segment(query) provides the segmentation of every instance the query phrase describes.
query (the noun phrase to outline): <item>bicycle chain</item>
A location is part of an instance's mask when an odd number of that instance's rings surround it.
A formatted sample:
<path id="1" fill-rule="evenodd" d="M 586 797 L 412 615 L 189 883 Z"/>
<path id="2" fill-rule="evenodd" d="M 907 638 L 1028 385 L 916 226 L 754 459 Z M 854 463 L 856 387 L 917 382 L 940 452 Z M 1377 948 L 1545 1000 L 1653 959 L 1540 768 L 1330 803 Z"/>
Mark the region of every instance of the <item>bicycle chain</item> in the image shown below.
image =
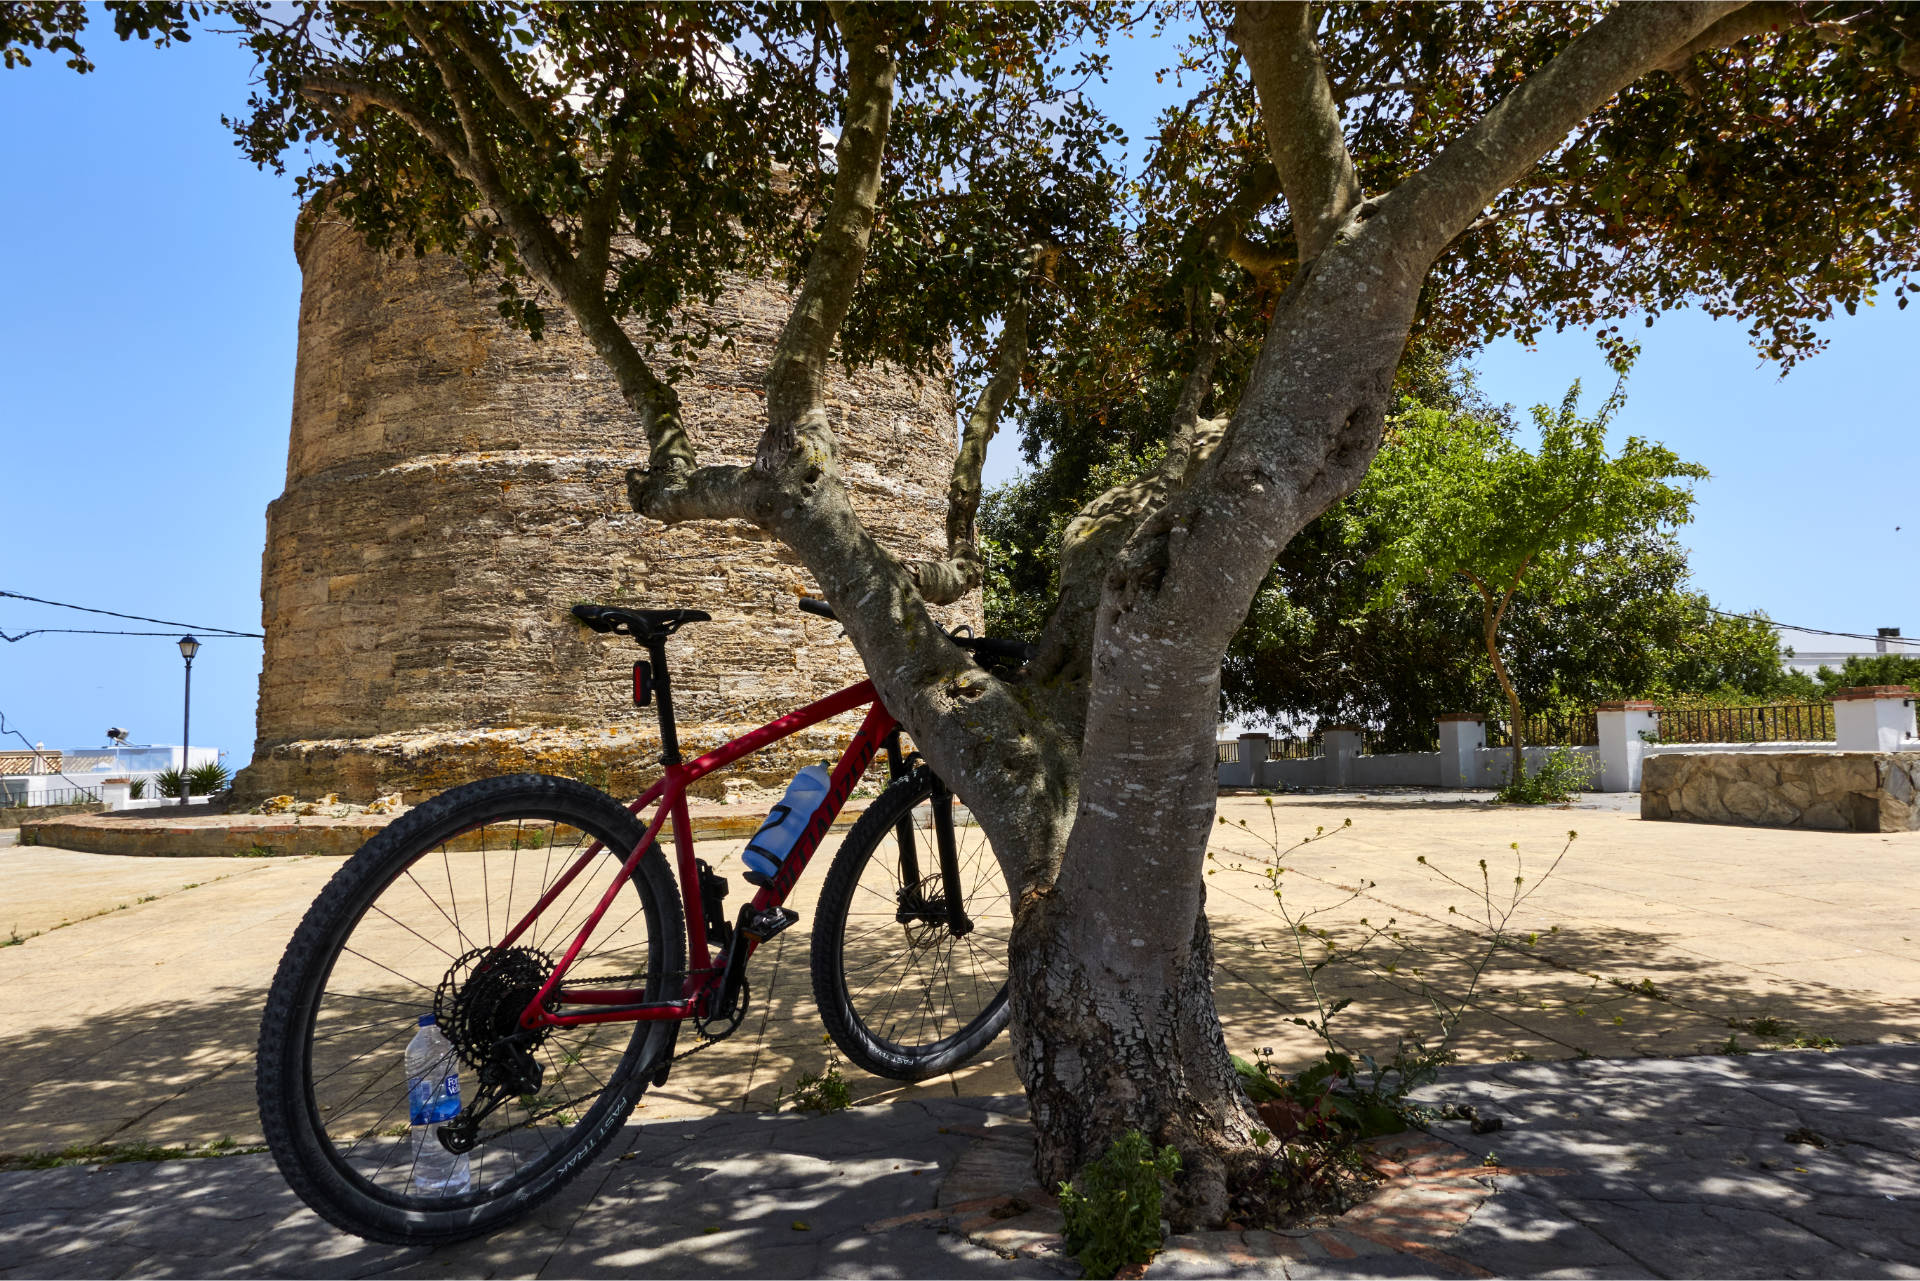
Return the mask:
<path id="1" fill-rule="evenodd" d="M 690 1048 L 676 1052 L 666 1062 L 676 1064 L 705 1050 L 729 1037 L 743 1022 L 748 1007 L 750 990 L 747 980 L 742 976 L 739 997 L 738 1015 L 724 1031 L 714 1035 L 706 1030 L 714 1021 L 690 1017 L 683 1021 L 693 1025 L 700 1038 L 698 1042 Z M 522 1121 L 495 1131 L 475 1140 L 474 1149 L 531 1125 L 548 1117 L 579 1106 L 604 1092 L 604 1087 L 578 1099 L 570 1100 L 538 1113 L 531 1114 Z M 648 1076 L 658 1070 L 656 1066 L 642 1075 Z"/>

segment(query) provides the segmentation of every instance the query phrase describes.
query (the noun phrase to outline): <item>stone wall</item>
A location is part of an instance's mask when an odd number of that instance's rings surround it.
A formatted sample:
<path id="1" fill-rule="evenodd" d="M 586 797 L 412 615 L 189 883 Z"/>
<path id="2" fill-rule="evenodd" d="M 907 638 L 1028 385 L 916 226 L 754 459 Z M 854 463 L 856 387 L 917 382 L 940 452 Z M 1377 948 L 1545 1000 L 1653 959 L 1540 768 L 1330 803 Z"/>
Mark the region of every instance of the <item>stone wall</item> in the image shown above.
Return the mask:
<path id="1" fill-rule="evenodd" d="M 669 646 L 683 742 L 694 750 L 863 677 L 858 658 L 834 625 L 798 613 L 793 592 L 813 584 L 789 553 L 743 522 L 703 522 L 666 529 L 631 512 L 623 472 L 643 460 L 644 442 L 604 367 L 563 314 L 551 315 L 545 339 L 535 343 L 498 319 L 492 290 L 445 257 L 391 258 L 369 253 L 342 224 L 304 218 L 295 242 L 304 277 L 286 492 L 270 506 L 261 581 L 265 646 L 254 760 L 235 782 L 239 797 L 337 792 L 356 800 L 400 790 L 411 800 L 474 777 L 531 768 L 628 789 L 657 771 L 652 711 L 632 707 L 629 668 L 641 652 L 631 641 L 592 635 L 567 615 L 576 601 L 708 609 L 715 621 L 686 628 Z M 939 556 L 955 435 L 949 385 L 884 369 L 834 379 L 828 396 L 855 508 L 883 542 L 905 557 Z M 680 383 L 688 429 L 705 462 L 747 462 L 764 421 L 763 369 L 787 312 L 788 294 L 775 283 L 741 280 L 716 306 L 739 324 L 733 353 L 710 348 Z M 784 779 L 798 758 L 825 755 L 859 723 L 855 714 L 742 766 L 759 783 Z M 978 597 L 948 612 L 978 625 Z"/>
<path id="2" fill-rule="evenodd" d="M 1663 754 L 1645 759 L 1640 802 L 1642 818 L 1826 830 L 1892 832 L 1920 829 L 1920 753 L 1813 751 L 1760 753 L 1708 752 Z"/>

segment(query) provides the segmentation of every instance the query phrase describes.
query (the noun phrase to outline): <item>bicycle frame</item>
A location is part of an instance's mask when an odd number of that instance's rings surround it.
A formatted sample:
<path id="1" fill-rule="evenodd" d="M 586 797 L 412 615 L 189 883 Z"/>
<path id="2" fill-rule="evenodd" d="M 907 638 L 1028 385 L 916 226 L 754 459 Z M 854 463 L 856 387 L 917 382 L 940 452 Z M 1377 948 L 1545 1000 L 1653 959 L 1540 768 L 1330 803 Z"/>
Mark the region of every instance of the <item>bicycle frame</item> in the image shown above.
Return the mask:
<path id="1" fill-rule="evenodd" d="M 762 934 L 752 929 L 783 904 L 854 787 L 898 726 L 868 679 L 768 723 L 690 762 L 681 763 L 670 749 L 662 778 L 627 808 L 636 815 L 657 801 L 659 806 L 639 845 L 630 853 L 556 967 L 520 1016 L 524 1029 L 625 1021 L 676 1021 L 705 1014 L 728 969 L 739 970 L 764 938 L 789 922 L 785 918 Z M 827 795 L 769 886 L 763 887 L 743 910 L 733 932 L 732 949 L 745 949 L 738 959 L 711 951 L 699 865 L 697 861 L 685 789 L 695 781 L 787 736 L 861 706 L 869 706 L 865 719 L 832 771 Z M 563 987 L 567 972 L 669 818 L 673 821 L 675 854 L 689 944 L 689 965 L 680 1000 L 647 1001 L 643 989 Z M 599 853 L 602 844 L 595 842 L 573 862 L 496 947 L 510 947 Z M 548 1003 L 607 1007 L 572 1013 L 549 1010 Z"/>

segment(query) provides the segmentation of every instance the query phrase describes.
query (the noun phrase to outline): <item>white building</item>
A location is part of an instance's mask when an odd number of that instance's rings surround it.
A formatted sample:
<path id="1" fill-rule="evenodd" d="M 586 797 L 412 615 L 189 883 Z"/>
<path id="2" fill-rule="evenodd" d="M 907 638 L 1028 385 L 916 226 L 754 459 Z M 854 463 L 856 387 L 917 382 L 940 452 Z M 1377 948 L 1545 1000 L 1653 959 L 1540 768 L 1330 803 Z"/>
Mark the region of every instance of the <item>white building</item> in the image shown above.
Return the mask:
<path id="1" fill-rule="evenodd" d="M 218 748 L 198 746 L 152 745 L 65 749 L 48 749 L 38 744 L 33 750 L 0 751 L 0 805 L 19 806 L 80 803 L 100 799 L 99 785 L 108 777 L 143 781 L 147 797 L 159 796 L 154 780 L 166 769 L 192 768 L 219 761 L 224 754 Z"/>
<path id="2" fill-rule="evenodd" d="M 1808 632 L 1780 625 L 1776 630 L 1783 653 L 1783 665 L 1792 670 L 1814 676 L 1822 665 L 1839 671 L 1849 657 L 1868 657 L 1889 653 L 1920 658 L 1920 637 L 1901 637 L 1899 628 L 1879 628 L 1880 636 L 1875 639 Z"/>

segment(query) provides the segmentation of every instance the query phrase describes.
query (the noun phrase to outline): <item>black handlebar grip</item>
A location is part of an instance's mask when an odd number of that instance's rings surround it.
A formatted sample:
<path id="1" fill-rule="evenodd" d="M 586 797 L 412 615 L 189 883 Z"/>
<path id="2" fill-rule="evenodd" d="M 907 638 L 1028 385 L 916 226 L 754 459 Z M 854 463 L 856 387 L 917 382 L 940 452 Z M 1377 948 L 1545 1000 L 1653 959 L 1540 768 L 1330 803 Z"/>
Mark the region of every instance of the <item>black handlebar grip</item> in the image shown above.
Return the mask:
<path id="1" fill-rule="evenodd" d="M 828 619 L 837 621 L 837 616 L 830 605 L 818 598 L 803 596 L 799 598 L 799 608 L 804 612 Z"/>
<path id="2" fill-rule="evenodd" d="M 1031 660 L 1035 648 L 1026 642 L 988 638 L 967 638 L 961 643 L 974 654 L 987 656 L 1003 661 L 1023 665 Z"/>

